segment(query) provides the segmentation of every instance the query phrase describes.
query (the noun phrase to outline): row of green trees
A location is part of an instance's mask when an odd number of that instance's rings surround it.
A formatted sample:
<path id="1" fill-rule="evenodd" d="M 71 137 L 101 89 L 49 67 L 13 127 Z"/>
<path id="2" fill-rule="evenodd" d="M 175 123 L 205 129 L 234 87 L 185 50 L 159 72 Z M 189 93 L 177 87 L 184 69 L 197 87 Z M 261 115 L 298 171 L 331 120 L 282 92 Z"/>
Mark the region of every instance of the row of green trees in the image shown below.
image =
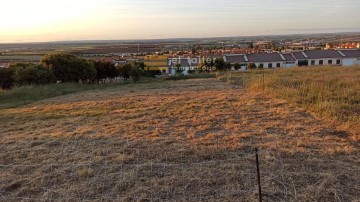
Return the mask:
<path id="1" fill-rule="evenodd" d="M 111 82 L 116 78 L 120 77 L 124 80 L 132 79 L 134 81 L 138 81 L 142 73 L 140 63 L 126 64 L 118 66 L 117 67 L 113 64 L 109 62 L 97 61 L 93 61 L 82 59 L 74 55 L 62 53 L 60 54 L 51 54 L 43 57 L 40 64 L 33 64 L 23 63 L 13 64 L 8 68 L 0 69 L 0 88 L 7 89 L 15 85 L 21 86 L 23 85 L 42 84 L 59 82 L 92 83 L 103 83 L 107 81 Z"/>
<path id="2" fill-rule="evenodd" d="M 141 76 L 146 77 L 152 77 L 162 72 L 150 71 L 143 62 L 134 62 L 134 63 L 117 66 L 109 62 L 85 60 L 74 55 L 63 53 L 53 54 L 44 56 L 39 64 L 28 64 L 20 63 L 11 65 L 10 68 L 0 69 L 0 87 L 4 89 L 10 88 L 15 85 L 19 86 L 23 85 L 42 84 L 59 82 L 68 83 L 66 82 L 85 83 L 104 83 L 107 81 L 112 82 L 117 78 L 121 78 L 124 80 L 129 80 L 138 81 Z M 202 68 L 198 69 L 199 73 L 206 72 L 216 66 L 216 71 L 221 71 L 230 70 L 233 66 L 236 70 L 241 68 L 241 64 L 232 64 L 225 62 L 221 57 L 210 63 L 201 64 L 202 66 L 209 67 L 204 70 Z M 248 69 L 256 68 L 255 64 L 248 64 Z M 195 73 L 192 71 L 188 73 Z M 183 72 L 179 70 L 179 73 Z"/>

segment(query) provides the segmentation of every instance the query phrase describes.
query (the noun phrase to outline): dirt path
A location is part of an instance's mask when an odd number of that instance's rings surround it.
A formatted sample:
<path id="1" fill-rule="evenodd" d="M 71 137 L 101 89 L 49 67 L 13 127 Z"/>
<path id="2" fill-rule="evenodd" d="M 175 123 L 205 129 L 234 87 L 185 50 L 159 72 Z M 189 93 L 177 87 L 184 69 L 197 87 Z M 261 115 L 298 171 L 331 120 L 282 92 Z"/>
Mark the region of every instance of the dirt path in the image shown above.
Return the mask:
<path id="1" fill-rule="evenodd" d="M 349 140 L 347 132 L 338 130 L 305 112 L 280 100 L 265 97 L 247 90 L 212 79 L 132 85 L 102 91 L 93 91 L 59 97 L 14 109 L 0 110 L 0 150 L 0 165 L 14 165 L 0 167 L 0 199 L 12 197 L 46 199 L 69 199 L 164 200 L 205 200 L 256 201 L 256 180 L 254 175 L 253 150 L 256 146 L 261 149 L 264 197 L 269 201 L 290 200 L 307 201 L 348 201 L 360 199 L 360 174 L 359 147 Z"/>

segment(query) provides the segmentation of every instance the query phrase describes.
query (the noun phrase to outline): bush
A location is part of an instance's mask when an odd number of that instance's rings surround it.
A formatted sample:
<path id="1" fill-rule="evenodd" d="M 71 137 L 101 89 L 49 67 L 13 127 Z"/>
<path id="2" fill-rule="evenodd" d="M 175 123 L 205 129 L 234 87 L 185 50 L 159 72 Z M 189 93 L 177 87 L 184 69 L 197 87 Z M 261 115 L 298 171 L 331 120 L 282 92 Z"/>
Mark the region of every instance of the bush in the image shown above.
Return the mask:
<path id="1" fill-rule="evenodd" d="M 14 81 L 13 76 L 14 72 L 13 69 L 7 68 L 1 68 L 0 71 L 0 85 L 2 89 L 10 89 L 13 85 Z"/>
<path id="2" fill-rule="evenodd" d="M 155 75 L 160 75 L 162 74 L 160 70 L 142 70 L 141 72 L 141 76 L 145 77 L 149 77 L 154 78 L 157 76 Z"/>
<path id="3" fill-rule="evenodd" d="M 140 79 L 141 73 L 139 69 L 132 64 L 126 64 L 117 67 L 118 71 L 118 75 L 126 81 L 126 80 L 131 79 L 134 81 L 138 81 Z"/>
<path id="4" fill-rule="evenodd" d="M 253 69 L 257 68 L 255 64 L 253 63 L 249 63 L 247 67 L 249 69 Z"/>
<path id="5" fill-rule="evenodd" d="M 228 65 L 227 64 L 224 60 L 223 58 L 217 58 L 215 61 L 215 66 L 217 71 L 221 71 L 226 70 Z"/>
<path id="6" fill-rule="evenodd" d="M 241 65 L 239 63 L 235 63 L 237 64 L 234 64 L 234 69 L 236 70 L 240 70 L 241 69 Z"/>
<path id="7" fill-rule="evenodd" d="M 54 74 L 47 68 L 41 65 L 27 64 L 23 64 L 23 66 L 19 66 L 12 67 L 14 70 L 13 78 L 16 84 L 19 85 L 42 84 L 44 84 L 54 82 L 55 80 Z"/>
<path id="8" fill-rule="evenodd" d="M 113 64 L 109 62 L 98 61 L 94 61 L 93 63 L 97 73 L 96 75 L 96 79 L 99 84 L 102 80 L 103 82 L 107 79 L 109 79 L 111 81 L 118 76 L 118 72 L 117 69 L 114 64 Z"/>

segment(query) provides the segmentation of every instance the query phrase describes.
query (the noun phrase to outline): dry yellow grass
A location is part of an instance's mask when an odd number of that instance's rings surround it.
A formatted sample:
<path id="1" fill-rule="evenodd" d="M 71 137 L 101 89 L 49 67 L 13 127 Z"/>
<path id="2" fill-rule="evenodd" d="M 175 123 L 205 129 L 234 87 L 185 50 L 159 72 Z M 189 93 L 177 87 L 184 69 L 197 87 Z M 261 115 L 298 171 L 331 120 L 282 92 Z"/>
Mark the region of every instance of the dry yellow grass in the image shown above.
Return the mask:
<path id="1" fill-rule="evenodd" d="M 254 90 L 257 90 L 265 94 L 282 98 L 296 105 L 308 110 L 318 117 L 326 120 L 337 126 L 341 129 L 351 131 L 353 135 L 352 138 L 356 141 L 360 140 L 360 75 L 360 66 L 356 67 L 314 67 L 298 68 L 282 69 L 266 71 L 260 71 L 241 73 L 237 73 L 228 75 L 229 82 L 242 85 L 249 86 Z"/>
<path id="2" fill-rule="evenodd" d="M 31 198 L 39 200 L 74 200 L 161 201 L 165 200 L 176 201 L 256 201 L 256 181 L 253 148 L 258 147 L 262 149 L 260 157 L 265 201 L 355 201 L 360 199 L 359 145 L 350 139 L 348 130 L 341 130 L 282 100 L 255 93 L 236 85 L 232 85 L 213 79 L 200 79 L 198 80 L 168 81 L 146 84 L 132 84 L 104 90 L 90 91 L 53 98 L 16 108 L 0 110 L 0 200 L 13 201 Z"/>

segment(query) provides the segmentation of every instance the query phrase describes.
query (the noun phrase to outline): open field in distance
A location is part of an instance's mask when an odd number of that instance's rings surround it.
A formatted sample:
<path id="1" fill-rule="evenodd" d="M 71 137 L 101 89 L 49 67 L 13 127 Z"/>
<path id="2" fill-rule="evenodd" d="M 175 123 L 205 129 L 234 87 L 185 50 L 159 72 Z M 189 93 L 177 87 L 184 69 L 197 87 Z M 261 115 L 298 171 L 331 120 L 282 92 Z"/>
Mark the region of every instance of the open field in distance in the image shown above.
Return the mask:
<path id="1" fill-rule="evenodd" d="M 19 62 L 23 61 L 27 62 L 31 61 L 36 62 L 40 61 L 40 60 L 43 55 L 8 55 L 6 56 L 0 56 L 0 62 L 15 62 L 13 61 Z"/>

